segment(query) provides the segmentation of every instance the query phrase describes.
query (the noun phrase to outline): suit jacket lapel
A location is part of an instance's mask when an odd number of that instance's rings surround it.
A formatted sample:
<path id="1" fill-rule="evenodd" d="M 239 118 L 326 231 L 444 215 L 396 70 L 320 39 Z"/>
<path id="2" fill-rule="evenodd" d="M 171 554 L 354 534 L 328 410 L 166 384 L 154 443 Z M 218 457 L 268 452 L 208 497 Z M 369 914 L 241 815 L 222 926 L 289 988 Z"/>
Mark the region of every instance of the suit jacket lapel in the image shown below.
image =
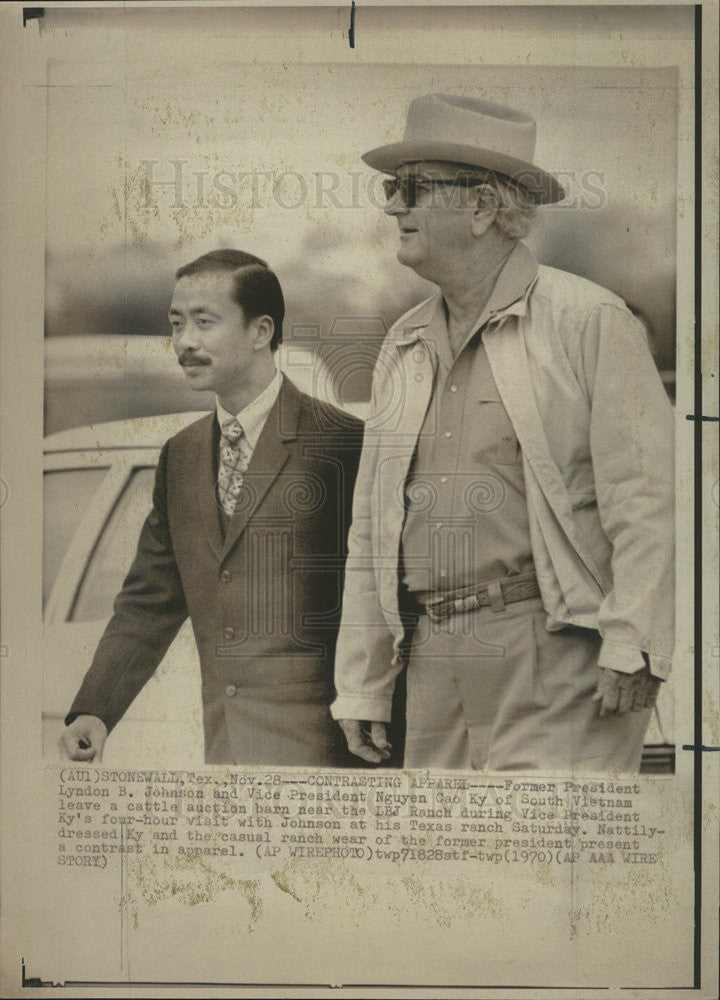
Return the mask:
<path id="1" fill-rule="evenodd" d="M 253 453 L 243 480 L 243 490 L 238 500 L 235 512 L 229 522 L 220 560 L 224 560 L 236 543 L 289 458 L 287 442 L 297 437 L 298 420 L 302 403 L 300 393 L 285 376 L 276 402 L 269 414 Z"/>
<path id="2" fill-rule="evenodd" d="M 214 411 L 190 427 L 192 435 L 187 452 L 187 462 L 183 461 L 183 482 L 184 486 L 182 503 L 186 504 L 186 511 L 196 514 L 202 526 L 202 530 L 214 555 L 219 559 L 222 551 L 223 540 L 216 497 L 217 457 L 219 442 L 219 429 Z"/>

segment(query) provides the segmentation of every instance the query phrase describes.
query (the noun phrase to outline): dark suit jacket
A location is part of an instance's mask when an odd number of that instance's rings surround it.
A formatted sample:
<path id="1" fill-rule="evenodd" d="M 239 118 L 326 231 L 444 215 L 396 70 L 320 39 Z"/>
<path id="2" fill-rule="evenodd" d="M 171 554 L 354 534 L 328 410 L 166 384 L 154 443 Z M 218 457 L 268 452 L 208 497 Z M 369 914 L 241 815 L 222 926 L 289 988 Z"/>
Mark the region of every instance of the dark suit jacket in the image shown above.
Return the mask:
<path id="1" fill-rule="evenodd" d="M 87 713 L 101 717 L 110 731 L 158 665 L 188 613 L 191 619 L 201 664 L 206 763 L 338 766 L 341 762 L 340 733 L 327 708 L 334 695 L 332 671 L 353 487 L 362 440 L 362 423 L 300 392 L 285 376 L 277 402 L 268 417 L 244 478 L 243 489 L 225 534 L 215 493 L 219 432 L 215 413 L 208 414 L 169 440 L 160 453 L 152 509 L 141 532 L 137 552 L 91 666 L 67 718 Z"/>

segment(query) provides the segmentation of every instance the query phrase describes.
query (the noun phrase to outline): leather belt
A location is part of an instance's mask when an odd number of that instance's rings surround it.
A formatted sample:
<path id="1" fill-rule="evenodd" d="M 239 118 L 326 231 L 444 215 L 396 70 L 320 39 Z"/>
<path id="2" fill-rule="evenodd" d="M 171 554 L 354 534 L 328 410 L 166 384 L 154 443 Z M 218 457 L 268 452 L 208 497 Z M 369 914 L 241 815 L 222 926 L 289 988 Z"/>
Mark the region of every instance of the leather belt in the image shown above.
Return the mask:
<path id="1" fill-rule="evenodd" d="M 440 622 L 456 615 L 469 612 L 485 606 L 491 607 L 495 613 L 505 610 L 505 605 L 541 596 L 535 573 L 526 573 L 512 576 L 484 584 L 473 590 L 463 589 L 416 602 L 416 610 L 420 613 L 425 613 L 434 622 Z"/>

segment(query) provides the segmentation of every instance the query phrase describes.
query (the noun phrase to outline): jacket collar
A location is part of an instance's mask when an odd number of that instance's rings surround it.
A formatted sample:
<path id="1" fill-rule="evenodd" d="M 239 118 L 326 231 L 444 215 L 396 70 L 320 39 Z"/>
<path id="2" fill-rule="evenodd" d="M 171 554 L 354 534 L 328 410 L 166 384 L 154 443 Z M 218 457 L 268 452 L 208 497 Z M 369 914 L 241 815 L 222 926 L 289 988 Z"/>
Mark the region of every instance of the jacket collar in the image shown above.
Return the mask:
<path id="1" fill-rule="evenodd" d="M 282 372 L 277 368 L 275 374 L 264 390 L 252 401 L 236 414 L 231 413 L 224 408 L 217 398 L 216 403 L 217 419 L 221 429 L 227 420 L 235 418 L 243 429 L 244 435 L 251 449 L 255 448 L 262 429 L 279 393 L 283 377 Z"/>
<path id="2" fill-rule="evenodd" d="M 498 320 L 509 315 L 525 316 L 527 309 L 527 298 L 538 274 L 539 264 L 531 250 L 523 242 L 518 242 L 506 260 L 488 300 L 472 327 L 471 336 L 488 322 Z M 438 291 L 435 295 L 422 303 L 406 317 L 395 340 L 397 346 L 407 346 L 422 338 L 436 343 L 440 341 L 439 332 L 444 328 L 446 337 L 447 322 L 442 294 Z"/>

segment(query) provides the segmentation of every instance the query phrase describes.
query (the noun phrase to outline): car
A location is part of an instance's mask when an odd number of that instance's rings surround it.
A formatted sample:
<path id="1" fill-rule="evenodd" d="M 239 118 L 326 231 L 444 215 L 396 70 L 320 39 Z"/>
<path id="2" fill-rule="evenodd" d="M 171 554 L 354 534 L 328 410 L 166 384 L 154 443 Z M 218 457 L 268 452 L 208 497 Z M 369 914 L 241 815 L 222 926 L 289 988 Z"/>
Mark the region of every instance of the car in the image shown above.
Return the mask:
<path id="1" fill-rule="evenodd" d="M 43 567 L 44 641 L 43 752 L 52 759 L 66 714 L 88 668 L 132 558 L 143 521 L 150 509 L 155 469 L 163 442 L 202 413 L 183 413 L 102 423 L 52 434 L 45 441 Z M 135 767 L 159 766 L 186 769 L 201 766 L 203 748 L 199 662 L 191 630 L 186 623 L 154 676 L 133 703 L 107 745 L 106 759 Z"/>

